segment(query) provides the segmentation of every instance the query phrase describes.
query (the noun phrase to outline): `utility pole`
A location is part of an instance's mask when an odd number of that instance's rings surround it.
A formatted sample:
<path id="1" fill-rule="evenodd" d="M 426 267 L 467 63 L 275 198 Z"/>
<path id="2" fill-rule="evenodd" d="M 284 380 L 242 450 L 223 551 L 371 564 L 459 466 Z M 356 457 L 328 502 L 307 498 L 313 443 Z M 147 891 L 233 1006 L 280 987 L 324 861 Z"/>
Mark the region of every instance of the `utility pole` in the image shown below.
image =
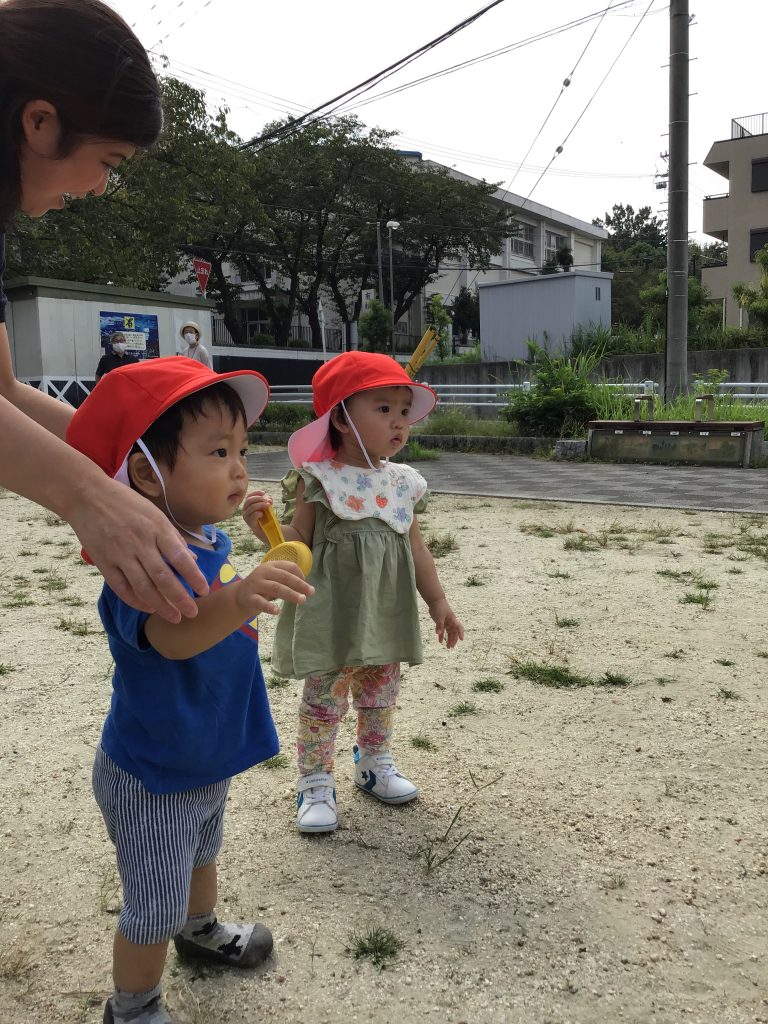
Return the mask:
<path id="1" fill-rule="evenodd" d="M 378 268 L 378 298 L 382 305 L 384 304 L 383 284 L 382 261 L 381 239 L 380 222 L 377 218 L 376 224 L 377 244 Z"/>
<path id="2" fill-rule="evenodd" d="M 676 396 L 687 391 L 688 382 L 687 363 L 688 303 L 688 163 L 689 139 L 689 0 L 670 0 L 669 133 L 668 221 L 667 230 L 667 324 L 665 370 L 665 399 L 668 403 Z"/>

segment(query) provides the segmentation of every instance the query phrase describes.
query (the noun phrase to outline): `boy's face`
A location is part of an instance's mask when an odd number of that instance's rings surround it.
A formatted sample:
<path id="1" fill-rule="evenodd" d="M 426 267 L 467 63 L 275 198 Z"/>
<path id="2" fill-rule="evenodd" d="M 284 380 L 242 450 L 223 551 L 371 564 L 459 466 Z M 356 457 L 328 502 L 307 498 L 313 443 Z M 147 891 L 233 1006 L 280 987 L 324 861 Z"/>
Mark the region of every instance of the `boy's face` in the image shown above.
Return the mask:
<path id="1" fill-rule="evenodd" d="M 245 497 L 248 484 L 246 460 L 248 437 L 244 421 L 239 417 L 233 422 L 229 411 L 213 402 L 206 402 L 197 420 L 186 416 L 182 429 L 176 461 L 172 471 L 167 465 L 159 462 L 166 488 L 168 504 L 179 524 L 194 533 L 199 533 L 203 525 L 212 524 L 225 520 L 231 516 Z"/>

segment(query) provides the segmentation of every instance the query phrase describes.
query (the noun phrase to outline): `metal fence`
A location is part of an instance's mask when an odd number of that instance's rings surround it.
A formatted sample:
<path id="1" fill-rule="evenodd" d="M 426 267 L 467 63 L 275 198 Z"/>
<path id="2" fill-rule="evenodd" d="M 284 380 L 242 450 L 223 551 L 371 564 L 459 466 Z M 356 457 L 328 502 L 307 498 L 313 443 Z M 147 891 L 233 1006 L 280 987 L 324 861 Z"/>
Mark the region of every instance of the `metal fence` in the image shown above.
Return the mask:
<path id="1" fill-rule="evenodd" d="M 737 139 L 759 135 L 768 133 L 768 113 L 761 113 L 732 119 L 731 126 L 731 139 Z"/>
<path id="2" fill-rule="evenodd" d="M 436 391 L 440 405 L 464 407 L 481 406 L 485 408 L 504 408 L 508 403 L 508 397 L 516 391 L 529 392 L 533 389 L 529 380 L 516 383 L 460 384 L 432 383 L 426 380 L 421 383 L 426 383 Z M 273 401 L 294 404 L 312 404 L 312 390 L 310 384 L 305 385 L 273 385 L 270 390 Z M 641 395 L 658 395 L 658 383 L 651 381 L 644 381 L 637 383 L 625 383 L 609 384 L 605 386 L 624 392 L 630 397 Z"/>

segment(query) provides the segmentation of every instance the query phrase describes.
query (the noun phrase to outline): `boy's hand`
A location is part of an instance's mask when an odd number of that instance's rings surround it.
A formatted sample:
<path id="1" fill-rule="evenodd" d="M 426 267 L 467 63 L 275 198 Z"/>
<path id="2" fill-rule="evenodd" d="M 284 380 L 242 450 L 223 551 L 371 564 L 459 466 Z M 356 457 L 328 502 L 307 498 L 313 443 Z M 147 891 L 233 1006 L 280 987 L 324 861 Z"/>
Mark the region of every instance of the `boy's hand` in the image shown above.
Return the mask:
<path id="1" fill-rule="evenodd" d="M 446 599 L 442 598 L 428 606 L 429 613 L 435 623 L 437 637 L 441 644 L 446 638 L 446 645 L 449 650 L 455 647 L 459 640 L 464 640 L 464 630 L 463 626 L 449 605 Z"/>
<path id="2" fill-rule="evenodd" d="M 272 506 L 273 502 L 272 498 L 262 490 L 255 490 L 247 495 L 243 504 L 242 515 L 249 528 L 256 533 L 259 528 L 263 510 Z"/>
<path id="3" fill-rule="evenodd" d="M 279 600 L 300 604 L 315 593 L 314 588 L 307 582 L 298 566 L 290 562 L 279 560 L 260 564 L 247 576 L 241 580 L 237 592 L 237 603 L 243 614 L 244 621 L 260 613 L 278 614 L 280 608 L 275 602 Z"/>

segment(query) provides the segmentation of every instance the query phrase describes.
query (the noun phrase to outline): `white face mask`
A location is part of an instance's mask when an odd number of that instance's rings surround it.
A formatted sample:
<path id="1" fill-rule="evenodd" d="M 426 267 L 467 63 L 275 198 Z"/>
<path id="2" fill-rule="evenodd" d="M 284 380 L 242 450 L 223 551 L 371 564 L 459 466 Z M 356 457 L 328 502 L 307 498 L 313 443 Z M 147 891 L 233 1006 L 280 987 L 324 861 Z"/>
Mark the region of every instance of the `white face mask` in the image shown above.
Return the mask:
<path id="1" fill-rule="evenodd" d="M 187 344 L 191 346 L 197 344 L 199 340 L 197 336 L 194 332 L 185 332 L 183 337 Z"/>
<path id="2" fill-rule="evenodd" d="M 112 347 L 114 354 L 121 354 L 125 353 L 126 349 L 126 343 L 113 343 Z"/>

